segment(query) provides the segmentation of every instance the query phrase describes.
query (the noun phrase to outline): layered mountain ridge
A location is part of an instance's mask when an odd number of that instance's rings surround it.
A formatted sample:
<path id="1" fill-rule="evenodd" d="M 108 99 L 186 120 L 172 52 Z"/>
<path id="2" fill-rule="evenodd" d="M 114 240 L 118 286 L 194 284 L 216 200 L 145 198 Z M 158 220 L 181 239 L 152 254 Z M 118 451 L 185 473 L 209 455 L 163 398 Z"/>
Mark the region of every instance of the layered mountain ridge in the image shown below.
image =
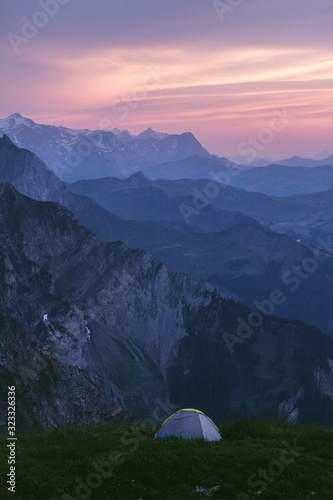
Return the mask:
<path id="1" fill-rule="evenodd" d="M 17 112 L 4 119 L 0 120 L 0 132 L 9 136 L 17 146 L 31 150 L 45 162 L 49 169 L 68 182 L 73 182 L 79 179 L 93 179 L 112 175 L 122 177 L 126 177 L 146 165 L 168 160 L 175 161 L 192 155 L 211 156 L 190 132 L 181 134 L 159 134 L 150 129 L 137 136 L 133 136 L 126 131 L 96 130 L 74 130 L 69 128 L 38 124 L 29 119 L 23 117 Z"/>
<path id="2" fill-rule="evenodd" d="M 109 178 L 66 185 L 31 151 L 17 148 L 6 134 L 0 142 L 0 234 L 0 378 L 17 386 L 18 420 L 20 428 L 39 426 L 45 429 L 62 425 L 83 425 L 128 420 L 131 415 L 146 416 L 154 410 L 157 401 L 171 401 L 172 405 L 199 407 L 218 421 L 246 415 L 256 418 L 279 417 L 294 422 L 314 422 L 333 426 L 333 340 L 314 327 L 291 318 L 295 315 L 331 333 L 330 294 L 333 273 L 330 241 L 318 251 L 295 240 L 299 233 L 277 234 L 271 231 L 295 210 L 305 219 L 309 206 L 327 222 L 323 232 L 314 234 L 329 235 L 329 215 L 330 193 L 284 199 L 279 199 L 218 184 L 220 192 L 202 202 L 208 180 L 151 180 L 138 172 L 125 179 Z M 174 137 L 147 129 L 140 138 L 116 131 L 123 141 L 134 141 L 151 155 L 152 141 L 159 144 L 166 155 L 178 154 L 177 148 L 188 141 L 186 152 L 193 145 L 199 148 L 190 134 Z M 298 265 L 308 270 L 297 288 L 277 290 L 285 273 L 294 273 Z M 18 115 L 13 115 L 15 132 L 35 129 L 36 124 Z M 200 149 L 198 164 L 213 163 L 217 169 L 223 167 L 223 160 L 209 157 Z M 179 207 L 192 209 L 193 218 L 189 224 Z M 0 393 L 1 414 L 5 414 L 6 395 L 3 389 Z M 87 141 L 90 131 L 82 131 L 79 141 Z M 242 300 L 257 311 L 233 301 L 231 297 Z M 88 172 L 82 162 L 76 172 Z M 289 282 L 295 287 L 295 275 L 288 276 Z M 267 311 L 267 299 L 276 305 Z M 121 154 L 128 155 L 126 147 Z"/>
<path id="3" fill-rule="evenodd" d="M 2 318 L 1 337 L 8 343 L 12 321 L 17 325 L 16 340 L 1 360 L 1 373 L 8 380 L 18 380 L 18 412 L 25 427 L 37 423 L 45 428 L 66 423 L 102 422 L 123 410 L 144 416 L 151 411 L 157 398 L 171 398 L 174 404 L 185 405 L 190 401 L 219 419 L 245 414 L 256 416 L 279 416 L 293 420 L 330 422 L 328 412 L 333 402 L 329 393 L 331 376 L 330 360 L 333 356 L 333 341 L 320 332 L 302 323 L 271 318 L 264 319 L 260 328 L 254 328 L 249 338 L 234 335 L 250 314 L 250 310 L 231 301 L 224 301 L 210 286 L 201 285 L 185 275 L 171 273 L 150 255 L 140 250 L 130 250 L 121 243 L 102 244 L 65 209 L 54 203 L 33 201 L 19 194 L 8 184 L 1 180 L 0 215 L 0 232 L 1 274 L 0 305 Z M 61 387 L 69 392 L 77 386 L 65 387 L 61 381 L 62 374 L 74 372 L 87 396 L 77 400 L 77 414 L 67 413 L 66 419 L 56 412 L 51 420 L 49 411 L 34 411 L 23 396 L 31 380 L 20 377 L 25 365 L 33 372 L 35 392 L 43 399 L 47 390 L 49 405 L 62 398 Z M 30 367 L 20 350 L 32 343 L 37 347 L 32 349 L 35 358 Z M 98 391 L 102 391 L 104 403 L 94 412 L 89 403 L 95 404 Z M 48 366 L 39 371 L 38 364 L 41 356 L 47 359 Z M 302 396 L 294 403 L 285 404 L 302 389 Z M 15 358 L 17 366 L 14 372 L 9 360 Z"/>
<path id="4" fill-rule="evenodd" d="M 276 313 L 282 316 L 298 318 L 322 329 L 329 334 L 333 333 L 330 303 L 332 298 L 330 284 L 333 276 L 332 247 L 329 231 L 315 232 L 311 238 L 327 257 L 317 261 L 315 272 L 303 270 L 304 279 L 300 279 L 295 269 L 314 258 L 314 250 L 297 241 L 296 226 L 291 237 L 272 233 L 268 226 L 261 226 L 258 222 L 263 220 L 263 213 L 272 220 L 271 227 L 282 219 L 296 218 L 298 210 L 301 223 L 305 228 L 311 217 L 316 217 L 316 209 L 327 224 L 322 229 L 329 228 L 329 203 L 328 192 L 299 199 L 292 197 L 286 199 L 272 198 L 259 194 L 245 192 L 229 186 L 221 187 L 220 191 L 202 210 L 194 210 L 189 223 L 184 219 L 181 208 L 185 206 L 193 210 L 193 199 L 205 191 L 206 181 L 151 181 L 142 174 L 134 174 L 125 180 L 114 178 L 81 182 L 66 186 L 31 152 L 19 149 L 6 137 L 0 141 L 0 175 L 12 183 L 22 193 L 34 199 L 56 201 L 76 214 L 82 224 L 95 232 L 104 241 L 122 241 L 131 247 L 143 249 L 150 252 L 172 270 L 178 272 L 185 272 L 198 280 L 208 282 L 226 296 L 242 301 L 251 306 L 266 300 L 274 289 L 280 289 L 286 297 L 285 302 L 276 309 Z M 295 280 L 301 281 L 296 294 L 293 290 Z M 319 300 L 313 302 L 313 291 Z M 323 212 L 323 199 L 327 200 L 325 208 Z"/>

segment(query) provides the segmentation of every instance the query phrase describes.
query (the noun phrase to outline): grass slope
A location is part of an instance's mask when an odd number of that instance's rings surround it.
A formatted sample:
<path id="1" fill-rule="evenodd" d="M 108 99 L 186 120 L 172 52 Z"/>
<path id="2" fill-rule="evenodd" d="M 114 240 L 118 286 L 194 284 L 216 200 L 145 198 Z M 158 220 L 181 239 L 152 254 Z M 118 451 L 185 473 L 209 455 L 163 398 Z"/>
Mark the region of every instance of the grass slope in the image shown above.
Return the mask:
<path id="1" fill-rule="evenodd" d="M 13 498 L 17 500 L 86 499 L 119 500 L 178 500 L 203 499 L 208 498 L 228 500 L 277 499 L 303 500 L 310 499 L 333 499 L 333 431 L 315 427 L 306 427 L 278 422 L 261 423 L 242 421 L 223 425 L 221 429 L 224 440 L 217 443 L 178 440 L 158 441 L 152 439 L 151 420 L 140 426 L 58 430 L 50 433 L 30 432 L 17 436 L 16 493 L 9 493 L 6 486 L 7 460 L 6 438 L 2 436 L 0 442 L 1 475 L 0 498 Z M 101 478 L 101 469 L 106 476 L 111 466 L 110 459 L 114 463 L 112 477 Z M 206 492 L 199 493 L 195 490 L 201 486 Z M 209 490 L 220 485 L 219 491 Z"/>

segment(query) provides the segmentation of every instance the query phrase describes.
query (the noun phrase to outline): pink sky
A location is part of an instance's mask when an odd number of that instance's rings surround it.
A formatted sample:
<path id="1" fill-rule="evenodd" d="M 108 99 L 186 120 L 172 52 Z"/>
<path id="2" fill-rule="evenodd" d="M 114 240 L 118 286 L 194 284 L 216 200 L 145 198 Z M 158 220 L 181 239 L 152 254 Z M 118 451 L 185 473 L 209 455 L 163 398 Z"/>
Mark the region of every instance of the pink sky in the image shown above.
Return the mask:
<path id="1" fill-rule="evenodd" d="M 34 0 L 20 0 L 2 6 L 2 40 L 0 50 L 3 70 L 0 82 L 3 99 L 0 108 L 1 117 L 18 112 L 38 122 L 78 128 L 109 128 L 116 127 L 138 133 L 148 127 L 171 133 L 191 131 L 211 153 L 238 158 L 240 149 L 250 138 L 269 137 L 257 156 L 279 158 L 294 155 L 311 156 L 323 150 L 332 151 L 333 97 L 333 67 L 332 48 L 333 5 L 331 0 L 319 0 L 308 2 L 297 0 L 244 1 L 219 16 L 212 1 L 201 0 L 165 2 L 161 0 L 136 2 L 68 0 L 53 17 L 45 15 L 46 23 L 25 43 L 14 42 L 12 33 L 22 36 L 23 18 L 38 21 L 37 12 L 42 10 Z M 288 123 L 278 131 L 269 132 L 276 110 L 288 114 Z"/>

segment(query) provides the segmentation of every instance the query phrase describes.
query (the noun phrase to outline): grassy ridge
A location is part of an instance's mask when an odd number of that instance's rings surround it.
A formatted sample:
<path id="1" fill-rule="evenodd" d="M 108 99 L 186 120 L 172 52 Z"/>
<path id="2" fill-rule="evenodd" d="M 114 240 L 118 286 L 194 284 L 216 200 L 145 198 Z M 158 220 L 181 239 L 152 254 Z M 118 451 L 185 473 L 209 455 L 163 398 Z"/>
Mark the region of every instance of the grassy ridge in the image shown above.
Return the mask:
<path id="1" fill-rule="evenodd" d="M 322 428 L 300 426 L 277 422 L 260 423 L 241 421 L 220 426 L 224 440 L 217 443 L 178 440 L 158 441 L 152 439 L 152 431 L 141 427 L 112 427 L 81 429 L 70 429 L 45 433 L 28 432 L 17 436 L 16 494 L 7 492 L 5 476 L 8 472 L 6 438 L 2 436 L 0 440 L 0 463 L 1 471 L 0 498 L 14 498 L 18 500 L 52 500 L 71 498 L 111 500 L 177 500 L 204 499 L 209 497 L 196 491 L 198 486 L 203 487 L 211 498 L 227 500 L 280 499 L 300 500 L 313 499 L 333 499 L 333 432 Z M 219 485 L 221 489 L 213 493 L 206 490 Z"/>

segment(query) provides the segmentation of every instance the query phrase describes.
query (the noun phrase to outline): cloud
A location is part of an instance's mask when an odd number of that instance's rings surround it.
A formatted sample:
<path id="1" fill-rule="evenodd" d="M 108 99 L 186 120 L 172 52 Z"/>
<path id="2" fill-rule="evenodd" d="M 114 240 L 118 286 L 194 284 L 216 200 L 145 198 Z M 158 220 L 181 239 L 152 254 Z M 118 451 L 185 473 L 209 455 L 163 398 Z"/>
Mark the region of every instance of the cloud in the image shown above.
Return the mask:
<path id="1" fill-rule="evenodd" d="M 97 128 L 103 117 L 109 117 L 117 127 L 136 131 L 149 125 L 162 127 L 166 131 L 194 130 L 215 152 L 230 154 L 245 135 L 262 126 L 276 107 L 285 107 L 303 119 L 294 121 L 293 137 L 299 138 L 314 120 L 322 135 L 314 134 L 309 148 L 328 149 L 326 129 L 332 112 L 331 97 L 333 76 L 332 47 L 332 32 L 333 10 L 331 0 L 308 2 L 301 0 L 246 0 L 227 14 L 222 22 L 215 10 L 212 1 L 200 0 L 183 1 L 143 0 L 139 2 L 132 0 L 69 0 L 49 22 L 15 54 L 9 42 L 1 45 L 0 52 L 5 70 L 1 76 L 0 85 L 7 98 L 1 109 L 3 116 L 17 110 L 33 118 L 70 126 Z M 41 8 L 39 3 L 31 0 L 18 0 L 2 6 L 2 33 L 4 42 L 8 32 L 21 33 L 23 15 L 31 21 Z M 228 130 L 228 143 L 219 139 L 216 130 Z M 121 105 L 128 108 L 128 113 L 118 111 Z"/>

